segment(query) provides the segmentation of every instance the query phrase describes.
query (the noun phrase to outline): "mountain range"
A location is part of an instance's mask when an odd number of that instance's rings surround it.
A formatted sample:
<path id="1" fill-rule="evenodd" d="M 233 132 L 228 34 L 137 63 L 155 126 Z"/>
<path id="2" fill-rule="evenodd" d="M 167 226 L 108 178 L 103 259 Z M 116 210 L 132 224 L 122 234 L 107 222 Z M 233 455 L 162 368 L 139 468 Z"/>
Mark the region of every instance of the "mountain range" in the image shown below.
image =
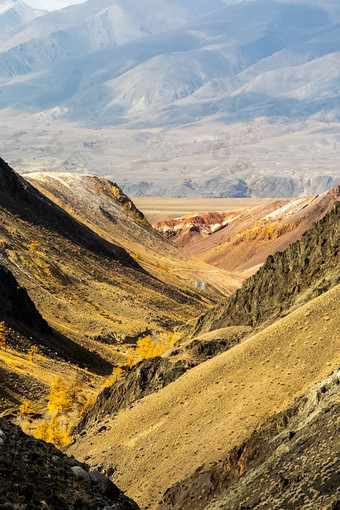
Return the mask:
<path id="1" fill-rule="evenodd" d="M 0 25 L 5 27 L 0 36 L 0 115 L 3 133 L 7 133 L 2 153 L 21 171 L 57 170 L 92 173 L 114 179 L 130 195 L 202 196 L 210 197 L 247 196 L 287 197 L 324 192 L 338 183 L 339 95 L 339 7 L 335 0 L 306 2 L 302 0 L 195 1 L 185 0 L 140 3 L 134 0 L 93 0 L 51 12 L 36 11 L 19 0 L 1 0 Z"/>

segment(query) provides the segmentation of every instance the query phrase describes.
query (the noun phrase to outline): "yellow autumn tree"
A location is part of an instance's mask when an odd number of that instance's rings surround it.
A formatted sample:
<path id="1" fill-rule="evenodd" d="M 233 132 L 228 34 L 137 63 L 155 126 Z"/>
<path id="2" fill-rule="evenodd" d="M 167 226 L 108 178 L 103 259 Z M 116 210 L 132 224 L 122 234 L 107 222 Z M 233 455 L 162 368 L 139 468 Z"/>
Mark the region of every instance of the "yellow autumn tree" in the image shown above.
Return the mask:
<path id="1" fill-rule="evenodd" d="M 70 426 L 62 423 L 62 419 L 57 415 L 53 415 L 49 423 L 44 420 L 37 425 L 34 432 L 34 437 L 37 439 L 41 439 L 45 441 L 53 444 L 57 447 L 62 447 L 66 446 L 70 444 L 72 440 L 70 433 Z"/>
<path id="2" fill-rule="evenodd" d="M 24 399 L 24 400 L 20 406 L 19 409 L 19 415 L 23 416 L 26 415 L 26 416 L 29 415 L 35 414 L 36 411 L 34 409 L 30 400 Z"/>
<path id="3" fill-rule="evenodd" d="M 35 429 L 34 433 L 34 437 L 37 439 L 39 439 L 49 442 L 49 424 L 44 420 L 38 424 Z"/>
<path id="4" fill-rule="evenodd" d="M 180 337 L 170 332 L 162 334 L 156 339 L 152 339 L 150 335 L 142 339 L 137 342 L 136 352 L 140 355 L 142 359 L 147 359 L 153 357 L 159 356 L 169 349 L 169 348 L 173 347 Z"/>
<path id="5" fill-rule="evenodd" d="M 7 347 L 7 341 L 6 326 L 4 321 L 2 322 L 0 322 L 0 348 L 6 351 Z"/>
<path id="6" fill-rule="evenodd" d="M 58 376 L 55 381 L 51 388 L 49 396 L 48 405 L 48 409 L 51 414 L 58 413 L 66 414 L 70 412 L 73 407 L 74 401 L 72 397 L 72 393 L 70 387 L 64 382 L 60 376 Z"/>
<path id="7" fill-rule="evenodd" d="M 112 372 L 111 376 L 105 381 L 104 386 L 104 387 L 108 387 L 122 380 L 126 375 L 126 371 L 123 369 L 119 367 L 115 367 Z"/>
<path id="8" fill-rule="evenodd" d="M 48 433 L 49 437 L 49 441 L 57 447 L 62 447 L 66 446 L 70 444 L 72 440 L 70 433 L 70 425 L 62 424 L 60 416 L 53 415 L 49 424 L 49 429 Z"/>

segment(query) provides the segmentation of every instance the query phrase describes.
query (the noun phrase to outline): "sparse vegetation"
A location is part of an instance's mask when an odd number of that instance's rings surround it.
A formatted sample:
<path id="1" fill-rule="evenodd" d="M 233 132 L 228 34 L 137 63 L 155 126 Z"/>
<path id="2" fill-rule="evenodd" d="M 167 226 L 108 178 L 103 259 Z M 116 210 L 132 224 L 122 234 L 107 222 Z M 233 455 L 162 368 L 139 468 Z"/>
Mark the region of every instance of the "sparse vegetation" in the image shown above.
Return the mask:
<path id="1" fill-rule="evenodd" d="M 36 241 L 32 241 L 34 242 L 31 242 L 30 247 L 29 245 L 30 250 L 34 252 L 35 251 L 40 247 L 40 243 Z"/>
<path id="2" fill-rule="evenodd" d="M 72 438 L 70 432 L 72 426 L 76 424 L 81 416 L 85 413 L 89 406 L 93 403 L 93 399 L 86 394 L 82 386 L 78 383 L 68 384 L 59 376 L 58 376 L 51 388 L 47 405 L 49 416 L 37 423 L 31 422 L 31 416 L 36 413 L 30 401 L 24 400 L 18 411 L 19 422 L 26 433 L 32 434 L 38 439 L 42 439 L 53 444 L 58 447 L 66 446 L 70 443 Z M 26 417 L 28 420 L 24 421 Z"/>
<path id="3" fill-rule="evenodd" d="M 5 352 L 7 349 L 7 337 L 6 326 L 4 321 L 3 321 L 1 322 L 0 323 L 0 349 L 4 350 Z"/>
<path id="4" fill-rule="evenodd" d="M 27 416 L 35 414 L 36 412 L 31 401 L 26 399 L 24 399 L 24 400 L 20 406 L 19 409 L 19 415 L 23 416 Z"/>
<path id="5" fill-rule="evenodd" d="M 157 261 L 155 264 L 155 268 L 156 267 L 163 270 L 164 271 L 168 272 L 169 271 L 169 267 L 168 267 L 167 263 L 161 263 Z"/>
<path id="6" fill-rule="evenodd" d="M 179 339 L 179 335 L 176 335 L 170 332 L 171 333 L 165 333 L 154 339 L 149 335 L 143 339 L 138 341 L 136 349 L 136 353 L 143 359 L 147 359 L 152 357 L 159 356 L 175 345 L 175 344 Z"/>
<path id="7" fill-rule="evenodd" d="M 36 356 L 38 355 L 39 351 L 38 347 L 34 345 L 33 345 L 29 348 L 28 353 L 29 356 L 31 361 L 33 362 Z"/>
<path id="8" fill-rule="evenodd" d="M 109 387 L 116 383 L 120 381 L 125 377 L 127 372 L 123 368 L 119 367 L 115 367 L 112 372 L 111 376 L 105 381 L 104 386 L 105 387 Z"/>

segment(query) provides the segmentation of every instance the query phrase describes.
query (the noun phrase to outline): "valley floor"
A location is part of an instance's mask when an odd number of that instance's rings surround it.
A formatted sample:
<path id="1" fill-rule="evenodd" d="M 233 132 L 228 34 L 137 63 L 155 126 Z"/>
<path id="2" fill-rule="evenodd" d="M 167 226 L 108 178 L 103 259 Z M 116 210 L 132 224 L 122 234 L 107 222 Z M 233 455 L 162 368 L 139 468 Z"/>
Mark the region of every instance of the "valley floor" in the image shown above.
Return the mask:
<path id="1" fill-rule="evenodd" d="M 133 197 L 133 201 L 139 209 L 143 211 L 150 223 L 171 219 L 191 213 L 222 211 L 231 211 L 245 209 L 273 202 L 273 198 L 224 198 L 218 199 L 196 198 L 178 198 L 156 197 Z"/>

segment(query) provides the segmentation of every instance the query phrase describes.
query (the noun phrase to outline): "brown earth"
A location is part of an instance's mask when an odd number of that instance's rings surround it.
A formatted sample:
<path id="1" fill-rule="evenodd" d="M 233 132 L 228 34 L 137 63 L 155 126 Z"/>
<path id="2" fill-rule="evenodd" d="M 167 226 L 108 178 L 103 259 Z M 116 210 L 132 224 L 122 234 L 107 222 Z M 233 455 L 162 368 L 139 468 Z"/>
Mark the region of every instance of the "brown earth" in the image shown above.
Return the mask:
<path id="1" fill-rule="evenodd" d="M 154 224 L 157 230 L 188 253 L 199 257 L 210 264 L 229 271 L 242 271 L 247 273 L 256 271 L 268 256 L 284 250 L 292 243 L 301 238 L 302 234 L 311 227 L 313 223 L 320 220 L 330 209 L 335 201 L 340 200 L 340 186 L 322 195 L 307 197 L 302 197 L 298 199 L 282 199 L 244 210 L 237 210 L 218 213 L 193 214 L 174 220 L 165 221 Z"/>
<path id="2" fill-rule="evenodd" d="M 333 204 L 332 210 L 304 234 L 300 240 L 290 245 L 287 250 L 269 257 L 261 269 L 254 275 L 246 280 L 241 288 L 235 294 L 207 312 L 199 318 L 194 328 L 192 335 L 208 332 L 215 329 L 231 326 L 256 326 L 273 321 L 275 317 L 281 316 L 298 307 L 303 303 L 321 294 L 340 282 L 340 201 Z"/>

